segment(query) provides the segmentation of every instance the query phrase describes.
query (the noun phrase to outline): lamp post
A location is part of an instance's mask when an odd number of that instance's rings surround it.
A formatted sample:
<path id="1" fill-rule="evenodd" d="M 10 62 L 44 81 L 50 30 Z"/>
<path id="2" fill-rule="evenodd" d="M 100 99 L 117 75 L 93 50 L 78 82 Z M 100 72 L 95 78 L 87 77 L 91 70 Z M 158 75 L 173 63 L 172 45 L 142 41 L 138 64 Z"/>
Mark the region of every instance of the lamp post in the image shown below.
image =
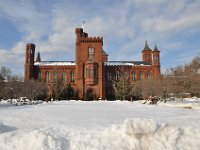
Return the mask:
<path id="1" fill-rule="evenodd" d="M 10 88 L 11 92 L 11 97 L 10 95 L 12 101 L 13 95 L 13 88 L 12 87 Z"/>
<path id="2" fill-rule="evenodd" d="M 35 100 L 35 88 L 33 91 L 33 100 Z"/>
<path id="3" fill-rule="evenodd" d="M 166 102 L 166 87 L 164 85 L 164 92 L 163 90 L 164 98 L 165 104 Z"/>

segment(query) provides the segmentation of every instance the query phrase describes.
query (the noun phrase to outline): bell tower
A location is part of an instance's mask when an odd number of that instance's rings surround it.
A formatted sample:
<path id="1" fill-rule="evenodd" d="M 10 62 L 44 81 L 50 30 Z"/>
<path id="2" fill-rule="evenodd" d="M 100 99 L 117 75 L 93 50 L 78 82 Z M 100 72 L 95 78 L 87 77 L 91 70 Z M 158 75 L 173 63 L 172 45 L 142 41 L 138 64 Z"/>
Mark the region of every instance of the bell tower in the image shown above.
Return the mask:
<path id="1" fill-rule="evenodd" d="M 156 44 L 155 47 L 153 51 L 153 71 L 154 77 L 159 77 L 160 75 L 160 51 L 158 49 Z"/>
<path id="2" fill-rule="evenodd" d="M 24 65 L 25 70 L 25 74 L 24 79 L 26 81 L 32 79 L 34 76 L 34 62 L 35 48 L 35 44 L 31 43 L 28 43 L 26 46 L 25 62 L 25 67 Z"/>

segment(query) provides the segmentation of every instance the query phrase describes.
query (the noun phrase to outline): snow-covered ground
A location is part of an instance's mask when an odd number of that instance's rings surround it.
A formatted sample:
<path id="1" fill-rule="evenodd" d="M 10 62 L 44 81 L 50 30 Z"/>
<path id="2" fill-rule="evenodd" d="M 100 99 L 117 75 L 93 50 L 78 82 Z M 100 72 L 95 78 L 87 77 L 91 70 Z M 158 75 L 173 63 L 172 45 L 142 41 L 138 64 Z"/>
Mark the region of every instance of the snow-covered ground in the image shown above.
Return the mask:
<path id="1" fill-rule="evenodd" d="M 58 102 L 53 102 L 36 105 L 30 105 L 16 106 L 12 104 L 0 103 L 0 150 L 200 150 L 200 109 L 185 109 L 182 107 L 168 107 L 157 105 L 145 105 L 137 102 L 119 101 L 94 101 L 90 102 L 76 101 L 62 101 Z"/>

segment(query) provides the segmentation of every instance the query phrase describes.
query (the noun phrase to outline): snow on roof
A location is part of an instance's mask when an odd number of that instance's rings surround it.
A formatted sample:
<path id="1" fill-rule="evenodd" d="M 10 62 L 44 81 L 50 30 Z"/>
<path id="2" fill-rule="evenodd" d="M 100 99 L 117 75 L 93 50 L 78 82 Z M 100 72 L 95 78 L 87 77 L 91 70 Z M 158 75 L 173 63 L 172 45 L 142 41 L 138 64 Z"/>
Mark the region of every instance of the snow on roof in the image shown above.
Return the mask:
<path id="1" fill-rule="evenodd" d="M 71 66 L 75 65 L 75 61 L 43 61 L 41 62 L 35 62 L 34 65 L 37 66 Z"/>
<path id="2" fill-rule="evenodd" d="M 145 66 L 149 66 L 150 64 L 148 62 L 138 61 L 107 61 L 109 62 L 105 62 L 104 65 L 107 66 L 124 66 L 122 65 L 129 66 L 136 66 L 140 65 L 141 67 L 141 65 Z"/>

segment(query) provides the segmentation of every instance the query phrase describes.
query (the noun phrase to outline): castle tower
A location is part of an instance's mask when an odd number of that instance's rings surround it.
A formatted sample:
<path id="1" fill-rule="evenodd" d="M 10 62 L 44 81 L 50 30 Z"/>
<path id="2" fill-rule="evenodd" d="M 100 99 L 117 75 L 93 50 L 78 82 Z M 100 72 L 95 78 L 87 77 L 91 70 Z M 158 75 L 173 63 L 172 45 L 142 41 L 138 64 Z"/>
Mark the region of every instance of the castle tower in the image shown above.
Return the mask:
<path id="1" fill-rule="evenodd" d="M 28 43 L 26 46 L 25 62 L 25 67 L 24 65 L 25 69 L 25 73 L 24 80 L 26 81 L 32 79 L 34 76 L 34 61 L 35 49 L 35 45 L 31 43 Z"/>
<path id="2" fill-rule="evenodd" d="M 89 97 L 94 98 L 94 94 L 95 95 L 102 98 L 104 97 L 104 93 L 102 89 L 103 85 L 103 72 L 102 74 L 103 66 L 103 61 L 106 60 L 105 52 L 103 52 L 103 47 L 102 49 L 103 43 L 103 38 L 101 37 L 88 37 L 88 34 L 84 32 L 82 28 L 76 28 L 75 32 L 76 34 L 76 68 L 75 83 L 77 87 L 78 94 L 80 98 L 84 99 L 89 96 Z"/>
<path id="3" fill-rule="evenodd" d="M 146 62 L 150 62 L 148 63 L 152 64 L 152 51 L 149 47 L 147 43 L 147 39 L 145 42 L 145 46 L 143 50 L 142 51 L 142 60 Z"/>
<path id="4" fill-rule="evenodd" d="M 153 51 L 153 71 L 154 77 L 159 77 L 160 75 L 160 51 L 158 49 L 156 44 L 155 47 Z"/>

